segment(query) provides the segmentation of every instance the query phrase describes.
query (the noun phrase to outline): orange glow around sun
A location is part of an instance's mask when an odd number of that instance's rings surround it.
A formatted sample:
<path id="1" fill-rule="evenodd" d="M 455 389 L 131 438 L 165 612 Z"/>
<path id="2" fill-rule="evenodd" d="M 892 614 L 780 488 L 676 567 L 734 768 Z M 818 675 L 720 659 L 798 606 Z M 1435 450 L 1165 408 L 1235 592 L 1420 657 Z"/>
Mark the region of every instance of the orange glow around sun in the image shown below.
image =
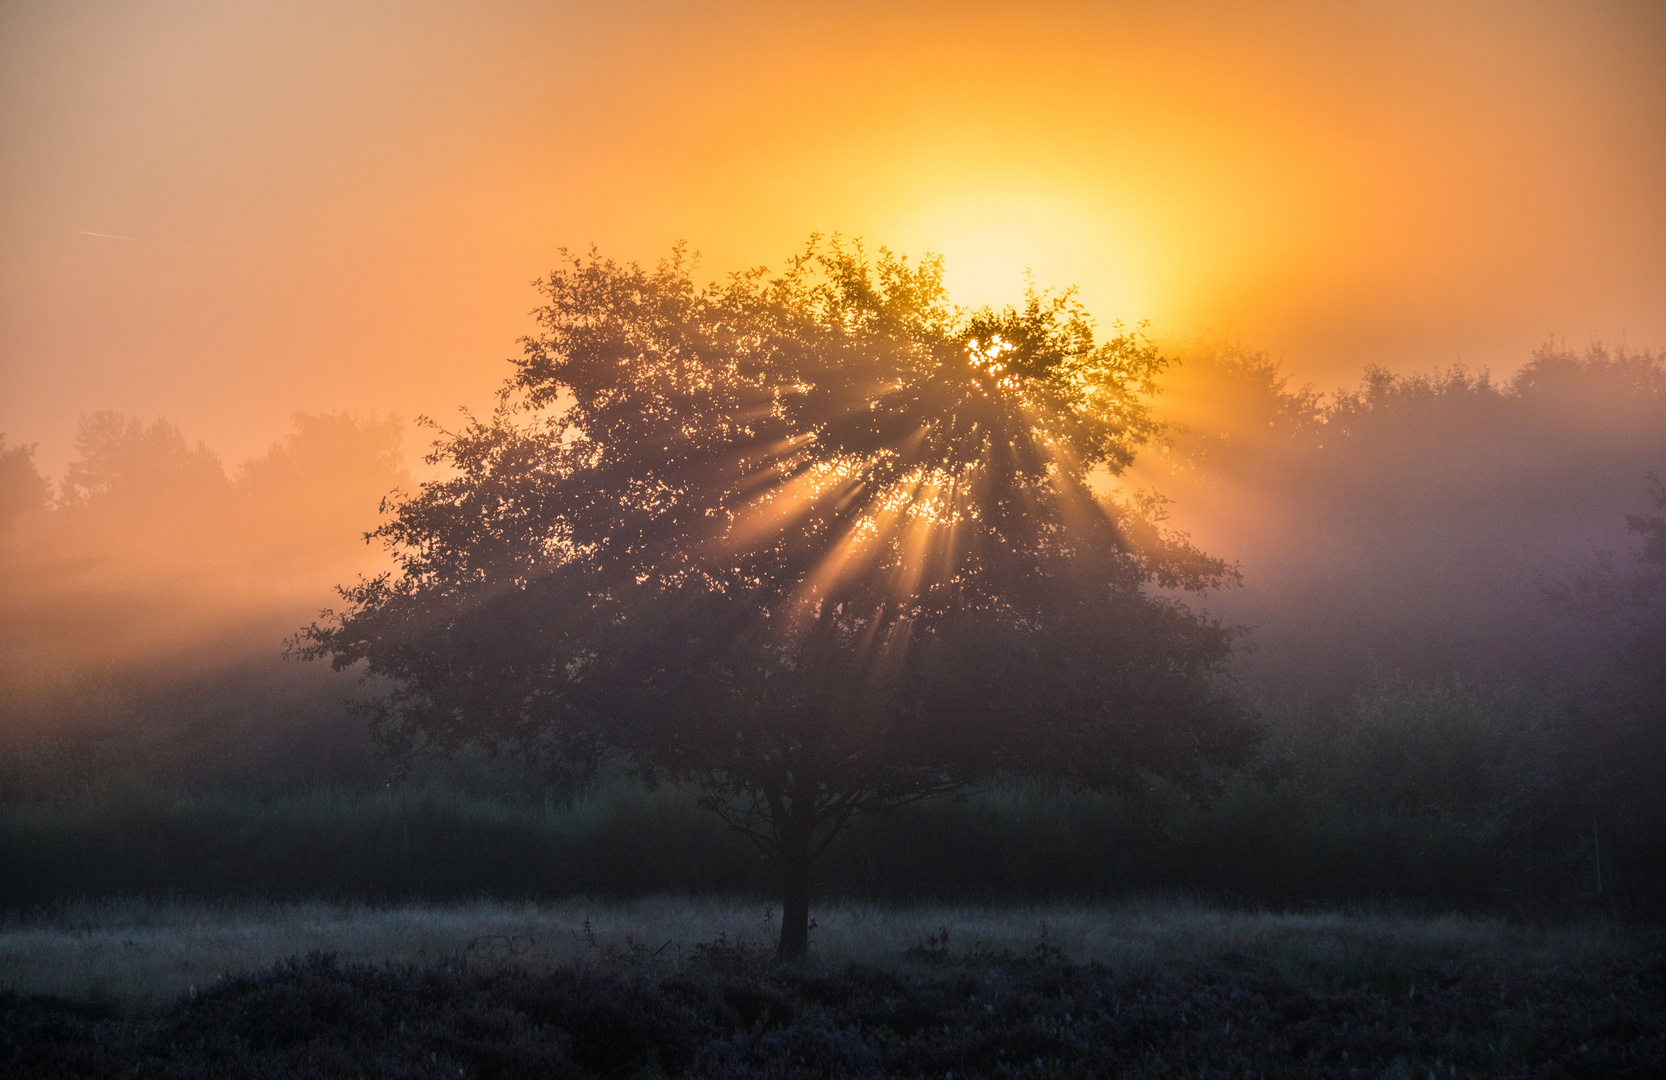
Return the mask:
<path id="1" fill-rule="evenodd" d="M 1257 4 L 541 4 L 503 1 L 483 4 L 102 5 L 94 12 L 47 4 L 10 5 L 0 17 L 4 168 L 0 176 L 0 428 L 15 442 L 38 442 L 41 466 L 61 470 L 78 415 L 102 408 L 169 418 L 234 461 L 280 437 L 295 410 L 447 414 L 459 404 L 485 406 L 536 300 L 528 282 L 551 269 L 561 246 L 650 262 L 686 239 L 709 277 L 789 257 L 811 233 L 839 233 L 916 256 L 941 252 L 953 300 L 969 307 L 1016 298 L 1029 271 L 1040 288 L 1074 286 L 1101 322 L 1149 320 L 1160 339 L 1222 333 L 1280 358 L 1302 379 L 1350 382 L 1368 361 L 1404 370 L 1463 360 L 1509 368 L 1549 335 L 1666 344 L 1666 203 L 1658 197 L 1666 127 L 1665 28 L 1659 6 L 1402 2 Z"/>

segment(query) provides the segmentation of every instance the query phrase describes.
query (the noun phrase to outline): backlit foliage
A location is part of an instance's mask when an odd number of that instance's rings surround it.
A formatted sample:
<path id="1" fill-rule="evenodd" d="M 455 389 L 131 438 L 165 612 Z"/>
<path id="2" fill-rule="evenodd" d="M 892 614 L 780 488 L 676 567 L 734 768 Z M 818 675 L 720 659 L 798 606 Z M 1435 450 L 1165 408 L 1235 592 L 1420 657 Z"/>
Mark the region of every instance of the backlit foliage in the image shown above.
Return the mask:
<path id="1" fill-rule="evenodd" d="M 713 809 L 785 858 L 810 859 L 852 814 L 953 790 L 993 771 L 1060 771 L 1088 783 L 1125 783 L 1145 768 L 1184 772 L 1242 749 L 1246 729 L 1208 687 L 1230 635 L 1144 588 L 1154 582 L 1200 588 L 1223 581 L 1228 571 L 1125 506 L 1095 494 L 1094 478 L 1121 470 L 1156 429 L 1142 402 L 1164 360 L 1137 331 L 1101 340 L 1072 296 L 1029 293 L 1022 307 L 966 313 L 947 303 L 937 260 L 915 263 L 837 243 L 815 243 L 776 277 L 759 270 L 699 289 L 680 253 L 653 270 L 577 258 L 542 284 L 548 300 L 494 414 L 440 435 L 431 460 L 451 472 L 399 504 L 381 531 L 401 570 L 345 590 L 348 610 L 309 630 L 304 651 L 399 680 L 376 718 L 380 735 L 398 755 L 483 741 L 541 762 L 586 765 L 621 750 L 646 774 L 697 783 Z"/>

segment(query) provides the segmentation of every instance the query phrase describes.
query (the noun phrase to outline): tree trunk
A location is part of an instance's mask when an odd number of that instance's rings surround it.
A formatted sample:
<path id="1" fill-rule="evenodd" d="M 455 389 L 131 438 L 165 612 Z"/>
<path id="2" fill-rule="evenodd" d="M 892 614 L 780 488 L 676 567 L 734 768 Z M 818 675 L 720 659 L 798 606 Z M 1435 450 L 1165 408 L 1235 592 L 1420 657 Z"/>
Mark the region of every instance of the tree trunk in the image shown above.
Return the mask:
<path id="1" fill-rule="evenodd" d="M 795 962 L 803 959 L 807 953 L 809 927 L 810 843 L 812 830 L 802 828 L 798 822 L 790 822 L 779 837 L 782 879 L 782 921 L 777 953 L 778 960 Z"/>

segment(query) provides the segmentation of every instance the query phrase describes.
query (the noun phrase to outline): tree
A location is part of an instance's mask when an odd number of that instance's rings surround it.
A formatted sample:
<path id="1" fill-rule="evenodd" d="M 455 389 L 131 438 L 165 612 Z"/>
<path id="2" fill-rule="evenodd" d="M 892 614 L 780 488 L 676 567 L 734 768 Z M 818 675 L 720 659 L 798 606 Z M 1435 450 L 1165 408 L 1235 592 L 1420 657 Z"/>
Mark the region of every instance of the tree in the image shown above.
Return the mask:
<path id="1" fill-rule="evenodd" d="M 159 418 L 148 426 L 139 420 L 106 410 L 80 418 L 75 441 L 78 457 L 70 463 L 61 482 L 61 503 L 70 508 L 98 507 L 109 504 L 158 508 L 178 514 L 180 502 L 192 504 L 224 498 L 229 486 L 220 459 L 202 443 L 190 448 L 178 426 Z"/>
<path id="2" fill-rule="evenodd" d="M 598 258 L 574 259 L 541 285 L 547 299 L 494 415 L 439 434 L 430 461 L 451 471 L 398 503 L 379 531 L 399 570 L 341 590 L 348 605 L 302 632 L 300 652 L 389 677 L 398 688 L 375 704 L 374 731 L 395 756 L 484 744 L 545 766 L 587 768 L 617 754 L 649 781 L 678 781 L 777 860 L 783 875 L 782 957 L 806 949 L 810 866 L 852 816 L 953 792 L 995 776 L 1043 773 L 1090 785 L 1126 785 L 1151 772 L 1184 778 L 1244 753 L 1252 728 L 1212 678 L 1230 648 L 1230 633 L 1148 586 L 1203 589 L 1231 573 L 1162 528 L 1149 502 L 1096 495 L 1097 479 L 1123 470 L 1155 428 L 1142 401 L 1164 360 L 1137 331 L 1100 341 L 1074 296 L 1028 293 L 1023 307 L 965 313 L 947 304 L 938 260 L 868 259 L 859 247 L 814 242 L 776 278 L 758 270 L 698 289 L 680 252 L 650 272 Z"/>
<path id="3" fill-rule="evenodd" d="M 330 580 L 368 566 L 362 533 L 377 522 L 377 502 L 387 493 L 410 485 L 402 457 L 404 425 L 397 417 L 358 418 L 344 413 L 295 413 L 292 432 L 260 456 L 242 462 L 235 481 L 240 507 L 232 524 L 239 550 L 256 555 L 264 579 L 275 583 L 286 579 L 311 590 L 320 578 Z"/>
<path id="4" fill-rule="evenodd" d="M 49 503 L 50 483 L 36 471 L 33 459 L 34 444 L 6 447 L 4 433 L 0 433 L 0 529 L 4 529 L 26 514 L 44 510 Z"/>

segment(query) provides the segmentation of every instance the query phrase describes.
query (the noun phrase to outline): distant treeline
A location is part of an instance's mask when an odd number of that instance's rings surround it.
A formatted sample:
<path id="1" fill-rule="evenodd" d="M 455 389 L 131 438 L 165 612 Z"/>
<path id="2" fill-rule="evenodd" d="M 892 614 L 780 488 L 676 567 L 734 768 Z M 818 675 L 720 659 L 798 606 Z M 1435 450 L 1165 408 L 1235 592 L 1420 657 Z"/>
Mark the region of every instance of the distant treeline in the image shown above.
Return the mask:
<path id="1" fill-rule="evenodd" d="M 1606 647 L 1592 628 L 1547 599 L 1610 560 L 1621 569 L 1631 566 L 1644 538 L 1627 530 L 1628 516 L 1651 511 L 1651 476 L 1666 478 L 1666 354 L 1594 346 L 1581 353 L 1547 345 L 1506 382 L 1460 368 L 1430 375 L 1400 376 L 1372 368 L 1356 390 L 1321 396 L 1311 386 L 1294 389 L 1266 357 L 1218 346 L 1191 348 L 1158 403 L 1174 424 L 1169 448 L 1136 462 L 1137 480 L 1169 497 L 1173 523 L 1189 531 L 1204 551 L 1240 563 L 1243 585 L 1204 600 L 1222 619 L 1249 628 L 1243 640 L 1247 676 L 1259 691 L 1280 698 L 1344 697 L 1384 677 L 1539 679 L 1587 670 Z"/>
<path id="2" fill-rule="evenodd" d="M 230 472 L 208 446 L 189 443 L 179 428 L 163 419 L 148 423 L 108 411 L 84 416 L 75 435 L 76 457 L 54 485 L 36 470 L 32 446 L 8 446 L 0 436 L 0 661 L 0 730 L 8 735 L 73 725 L 84 681 L 112 675 L 142 684 L 159 676 L 168 680 L 180 666 L 200 671 L 277 651 L 283 633 L 331 599 L 330 585 L 381 566 L 380 552 L 366 545 L 362 534 L 377 523 L 380 498 L 409 481 L 402 457 L 403 424 L 392 418 L 359 419 L 343 414 L 297 414 L 293 433 Z"/>

